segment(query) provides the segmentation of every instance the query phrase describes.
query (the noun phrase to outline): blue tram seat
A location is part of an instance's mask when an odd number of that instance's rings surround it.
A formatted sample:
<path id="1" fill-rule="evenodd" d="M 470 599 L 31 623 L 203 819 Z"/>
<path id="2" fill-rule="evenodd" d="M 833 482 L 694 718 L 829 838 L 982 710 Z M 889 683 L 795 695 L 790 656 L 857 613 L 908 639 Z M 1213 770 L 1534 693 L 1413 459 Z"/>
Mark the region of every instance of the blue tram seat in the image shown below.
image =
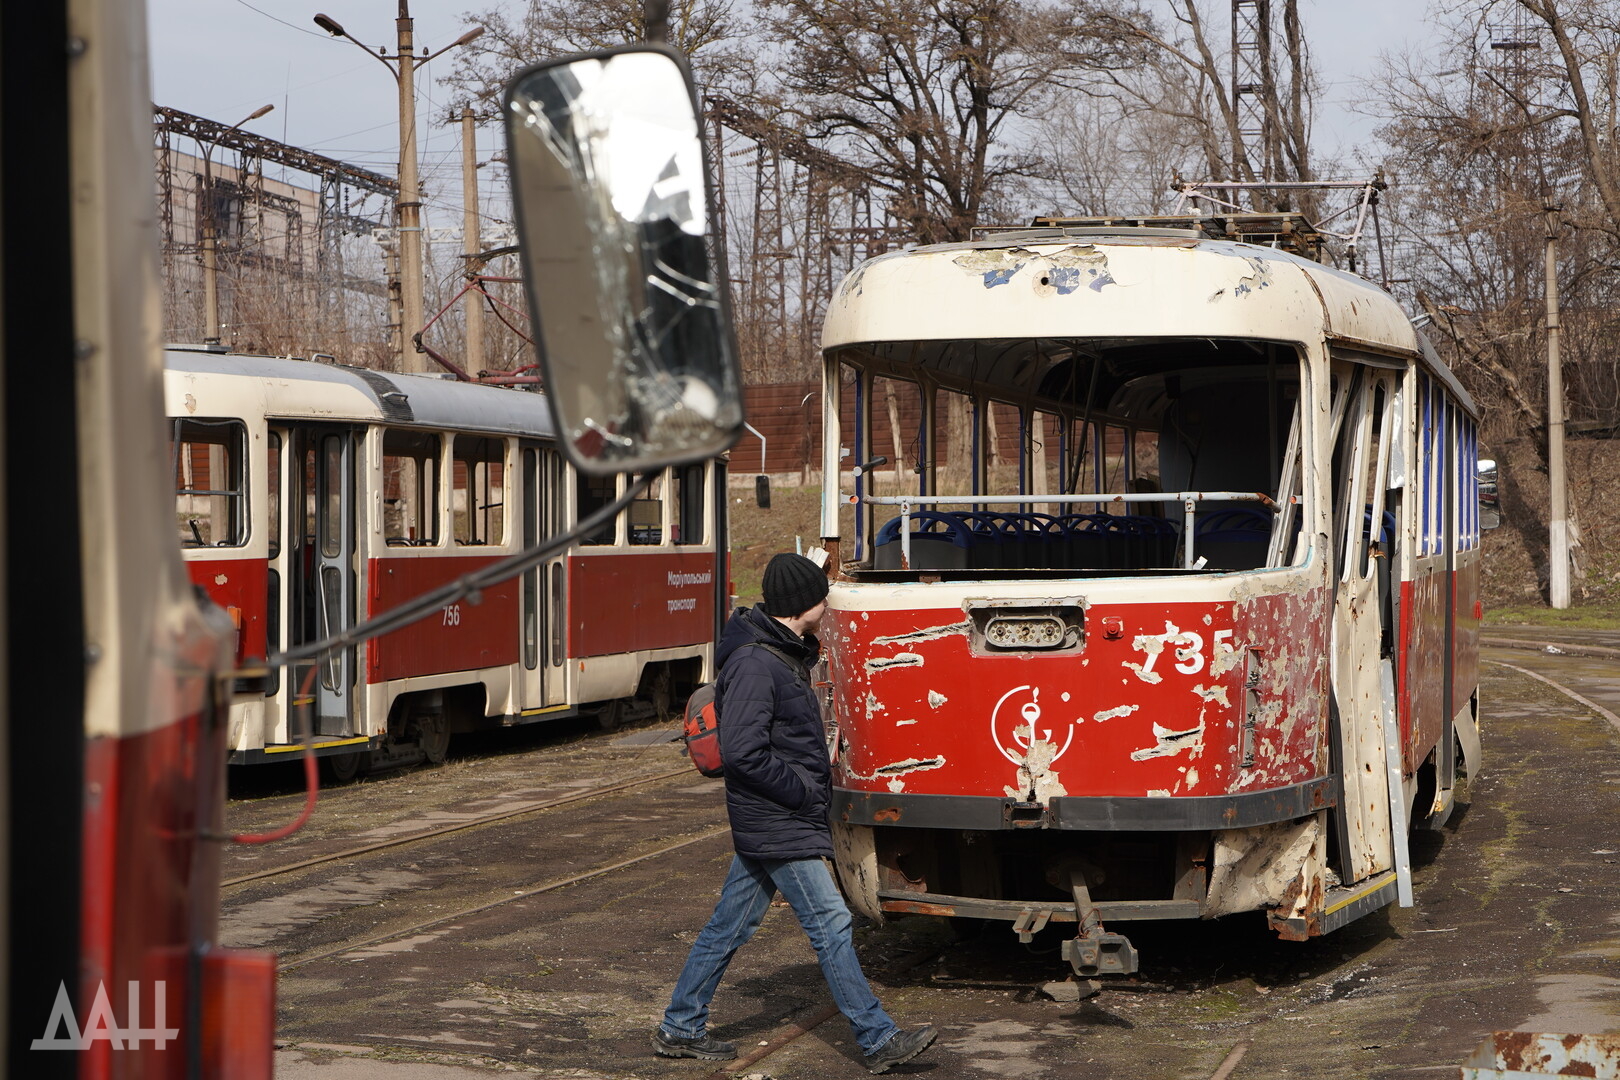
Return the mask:
<path id="1" fill-rule="evenodd" d="M 1067 565 L 1075 568 L 1098 569 L 1110 568 L 1112 564 L 1107 523 L 1108 514 L 1069 514 L 1058 520 L 1065 531 Z"/>
<path id="2" fill-rule="evenodd" d="M 1033 569 L 1048 568 L 1059 564 L 1053 560 L 1059 555 L 1051 543 L 1050 523 L 1055 520 L 1048 515 L 1031 513 L 1007 513 L 1002 523 L 1002 566 L 1013 569 Z M 1062 538 L 1060 530 L 1057 547 L 1061 547 Z"/>
<path id="3" fill-rule="evenodd" d="M 1250 507 L 1239 507 L 1214 511 L 1196 518 L 1194 556 L 1206 558 L 1205 568 L 1220 570 L 1242 570 L 1259 568 L 1265 564 L 1275 515 L 1266 510 Z"/>
<path id="4" fill-rule="evenodd" d="M 1398 526 L 1395 512 L 1385 509 L 1382 514 L 1382 528 L 1376 536 L 1372 535 L 1372 509 L 1370 505 L 1364 509 L 1363 522 L 1363 528 L 1374 544 L 1384 544 L 1387 551 L 1394 542 Z"/>
<path id="5" fill-rule="evenodd" d="M 1110 563 L 1112 568 L 1130 570 L 1172 565 L 1176 536 L 1173 526 L 1163 519 L 1140 515 L 1097 515 L 1109 539 Z"/>
<path id="6" fill-rule="evenodd" d="M 1166 518 L 1142 515 L 1132 515 L 1139 538 L 1139 547 L 1143 561 L 1138 564 L 1138 568 L 1161 568 L 1175 565 L 1175 556 L 1179 533 L 1174 523 Z"/>
<path id="7" fill-rule="evenodd" d="M 999 568 L 1012 565 L 1007 545 L 1011 533 L 1008 523 L 1008 515 L 999 513 L 962 511 L 951 514 L 969 531 L 968 556 L 968 566 L 972 568 Z"/>
<path id="8" fill-rule="evenodd" d="M 942 569 L 963 568 L 970 565 L 968 552 L 972 541 L 970 529 L 954 515 L 936 511 L 918 510 L 910 514 L 913 530 L 910 535 L 910 564 L 912 569 Z M 902 553 L 901 532 L 903 518 L 896 517 L 886 522 L 879 530 L 875 542 L 874 567 L 878 569 L 900 569 Z"/>

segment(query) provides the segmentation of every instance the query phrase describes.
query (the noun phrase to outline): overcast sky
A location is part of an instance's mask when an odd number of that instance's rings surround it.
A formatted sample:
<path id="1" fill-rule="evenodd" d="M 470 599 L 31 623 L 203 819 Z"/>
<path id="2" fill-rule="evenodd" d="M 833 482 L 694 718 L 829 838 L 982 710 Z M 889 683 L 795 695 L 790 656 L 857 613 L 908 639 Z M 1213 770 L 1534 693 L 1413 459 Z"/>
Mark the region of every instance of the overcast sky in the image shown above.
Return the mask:
<path id="1" fill-rule="evenodd" d="M 248 130 L 392 175 L 397 157 L 397 96 L 394 81 L 382 65 L 345 40 L 330 38 L 311 23 L 317 10 L 332 16 L 360 41 L 394 48 L 394 0 L 149 0 L 155 102 L 230 125 L 266 103 L 276 111 L 247 125 Z M 1412 14 L 1426 11 L 1428 0 L 1304 0 L 1302 16 L 1315 61 L 1325 84 L 1317 125 L 1318 153 L 1350 152 L 1370 135 L 1372 124 L 1345 109 L 1373 74 L 1380 50 L 1400 50 L 1420 41 L 1428 27 Z M 437 127 L 448 92 L 436 80 L 450 69 L 454 53 L 441 56 L 421 72 L 417 83 L 423 179 L 430 189 L 430 216 L 436 202 L 448 212 L 460 205 L 460 129 Z M 469 25 L 464 13 L 494 0 L 412 0 L 416 42 L 435 51 L 457 38 Z M 496 132 L 480 131 L 480 157 L 488 158 Z M 460 224 L 443 216 L 439 224 Z"/>

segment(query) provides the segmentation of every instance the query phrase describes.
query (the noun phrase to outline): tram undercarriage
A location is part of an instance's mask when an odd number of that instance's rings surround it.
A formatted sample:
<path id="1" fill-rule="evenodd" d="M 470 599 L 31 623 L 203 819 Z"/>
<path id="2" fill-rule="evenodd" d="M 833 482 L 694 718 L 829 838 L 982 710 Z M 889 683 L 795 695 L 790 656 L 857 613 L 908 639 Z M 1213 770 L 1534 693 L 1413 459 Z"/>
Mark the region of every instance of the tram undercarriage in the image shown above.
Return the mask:
<path id="1" fill-rule="evenodd" d="M 1138 951 L 1117 924 L 1134 921 L 1207 919 L 1261 909 L 1280 938 L 1299 941 L 1326 933 L 1392 900 L 1396 886 L 1392 872 L 1344 889 L 1328 860 L 1326 811 L 1299 819 L 1234 829 L 1182 831 L 1081 832 L 1033 827 L 998 831 L 916 828 L 893 825 L 835 825 L 836 864 L 854 907 L 873 919 L 912 914 L 1006 922 L 1025 943 L 1051 924 L 1075 926 L 1075 935 L 1063 942 L 1062 955 L 1080 977 L 1134 973 L 1138 968 Z"/>

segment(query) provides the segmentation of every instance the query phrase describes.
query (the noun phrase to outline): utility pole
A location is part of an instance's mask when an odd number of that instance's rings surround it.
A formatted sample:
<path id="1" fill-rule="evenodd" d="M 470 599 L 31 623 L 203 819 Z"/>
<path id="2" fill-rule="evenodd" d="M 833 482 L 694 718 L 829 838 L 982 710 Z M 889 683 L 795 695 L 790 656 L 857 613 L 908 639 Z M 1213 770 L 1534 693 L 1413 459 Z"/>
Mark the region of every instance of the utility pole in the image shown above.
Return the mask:
<path id="1" fill-rule="evenodd" d="M 414 94 L 414 71 L 450 49 L 467 44 L 483 33 L 483 27 L 474 28 L 444 48 L 419 58 L 414 55 L 413 23 L 407 0 L 398 0 L 397 52 L 391 65 L 383 48 L 375 52 L 348 33 L 332 18 L 322 13 L 313 17 L 316 25 L 334 37 L 346 38 L 389 69 L 398 86 L 400 146 L 398 198 L 396 204 L 401 302 L 400 357 L 402 371 L 421 372 L 432 370 L 413 339 L 424 326 L 421 206 L 416 147 L 416 112 Z"/>
<path id="2" fill-rule="evenodd" d="M 479 268 L 476 258 L 481 253 L 479 202 L 477 184 L 477 160 L 474 115 L 470 108 L 463 108 L 461 115 L 463 150 L 464 236 L 465 271 L 469 281 L 476 283 Z M 474 372 L 482 370 L 484 363 L 483 293 L 477 288 L 471 288 L 464 294 L 465 330 L 465 369 Z"/>
<path id="3" fill-rule="evenodd" d="M 424 372 L 430 368 L 425 356 L 415 347 L 414 335 L 420 332 L 425 322 L 423 311 L 423 264 L 420 196 L 416 144 L 416 110 L 414 94 L 414 73 L 417 63 L 414 53 L 413 29 L 414 21 L 410 16 L 408 0 L 399 0 L 396 24 L 398 38 L 397 73 L 400 143 L 399 174 L 400 189 L 396 209 L 400 242 L 400 273 L 402 297 L 401 371 Z"/>
<path id="4" fill-rule="evenodd" d="M 1565 428 L 1560 346 L 1559 298 L 1556 262 L 1556 245 L 1559 228 L 1559 205 L 1549 204 L 1545 206 L 1547 217 L 1545 255 L 1548 386 L 1547 395 L 1548 442 L 1548 470 L 1550 493 L 1549 570 L 1549 597 L 1552 609 L 1567 609 L 1570 604 L 1570 559 L 1564 441 Z"/>

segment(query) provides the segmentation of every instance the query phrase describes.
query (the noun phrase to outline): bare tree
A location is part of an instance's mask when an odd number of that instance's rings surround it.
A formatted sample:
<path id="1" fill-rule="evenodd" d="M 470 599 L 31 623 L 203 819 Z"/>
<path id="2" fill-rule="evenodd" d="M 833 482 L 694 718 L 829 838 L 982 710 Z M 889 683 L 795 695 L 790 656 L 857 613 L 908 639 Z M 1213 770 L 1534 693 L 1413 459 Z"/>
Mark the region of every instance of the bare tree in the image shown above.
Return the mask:
<path id="1" fill-rule="evenodd" d="M 484 26 L 486 33 L 470 46 L 458 52 L 455 66 L 443 82 L 455 90 L 452 112 L 470 102 L 488 108 L 498 101 L 504 84 L 518 68 L 548 57 L 644 40 L 646 32 L 644 0 L 526 0 L 515 15 L 500 7 L 465 14 L 466 21 Z M 752 58 L 741 42 L 748 24 L 735 13 L 735 0 L 671 0 L 667 26 L 667 41 L 690 58 L 697 79 L 709 86 L 735 87 L 752 68 Z"/>
<path id="2" fill-rule="evenodd" d="M 1562 219 L 1576 226 L 1560 237 L 1558 271 L 1562 290 L 1567 414 L 1575 423 L 1620 424 L 1620 370 L 1612 347 L 1614 315 L 1620 300 L 1614 270 L 1620 233 L 1603 188 L 1617 177 L 1614 153 L 1592 130 L 1612 121 L 1612 89 L 1614 74 L 1615 56 L 1596 47 L 1599 35 L 1613 33 L 1611 12 L 1589 4 L 1576 19 L 1542 0 L 1473 4 L 1452 11 L 1439 28 L 1427 59 L 1389 62 L 1380 81 L 1388 123 L 1382 130 L 1395 183 L 1390 204 L 1400 244 L 1400 269 L 1416 307 L 1433 322 L 1438 344 L 1483 409 L 1482 439 L 1503 466 L 1503 495 L 1515 541 L 1544 581 L 1548 555 L 1544 525 L 1547 467 L 1543 258 L 1551 203 L 1563 206 Z M 1582 574 L 1577 563 L 1577 583 L 1586 595 L 1614 586 Z M 1571 524 L 1591 511 L 1575 488 Z"/>
<path id="3" fill-rule="evenodd" d="M 1132 73 L 1113 73 L 1111 91 L 1077 94 L 1059 105 L 1039 127 L 1043 155 L 1050 164 L 1049 183 L 1032 184 L 1031 202 L 1045 201 L 1048 211 L 1081 215 L 1124 215 L 1169 213 L 1174 199 L 1172 184 L 1179 177 L 1205 173 L 1208 148 L 1206 113 L 1189 95 L 1191 91 L 1183 72 L 1168 67 L 1159 59 Z M 1118 92 L 1121 85 L 1130 85 L 1130 94 Z"/>
<path id="4" fill-rule="evenodd" d="M 817 140 L 859 165 L 888 199 L 890 213 L 922 243 L 964 239 L 989 208 L 1008 194 L 1013 179 L 1046 175 L 1047 163 L 1017 125 L 1046 111 L 1056 95 L 1072 89 L 1095 71 L 1140 64 L 1142 44 L 1092 0 L 1073 0 L 1062 5 L 1021 0 L 773 0 L 764 19 L 781 57 L 774 95 L 763 99 Z"/>
<path id="5" fill-rule="evenodd" d="M 1315 86 L 1297 0 L 1282 0 L 1281 41 L 1276 41 L 1269 5 L 1262 5 L 1258 26 L 1257 83 L 1243 83 L 1244 92 L 1257 95 L 1262 122 L 1259 132 L 1246 131 L 1231 77 L 1240 65 L 1229 48 L 1223 48 L 1200 0 L 1169 0 L 1170 20 L 1165 26 L 1142 16 L 1115 15 L 1114 35 L 1136 37 L 1148 51 L 1150 66 L 1112 74 L 1112 93 L 1124 115 L 1134 119 L 1148 113 L 1173 122 L 1199 145 L 1201 171 L 1210 179 L 1297 181 L 1314 180 L 1310 135 L 1311 110 Z M 1278 196 L 1262 200 L 1275 209 L 1288 209 L 1303 199 Z"/>

